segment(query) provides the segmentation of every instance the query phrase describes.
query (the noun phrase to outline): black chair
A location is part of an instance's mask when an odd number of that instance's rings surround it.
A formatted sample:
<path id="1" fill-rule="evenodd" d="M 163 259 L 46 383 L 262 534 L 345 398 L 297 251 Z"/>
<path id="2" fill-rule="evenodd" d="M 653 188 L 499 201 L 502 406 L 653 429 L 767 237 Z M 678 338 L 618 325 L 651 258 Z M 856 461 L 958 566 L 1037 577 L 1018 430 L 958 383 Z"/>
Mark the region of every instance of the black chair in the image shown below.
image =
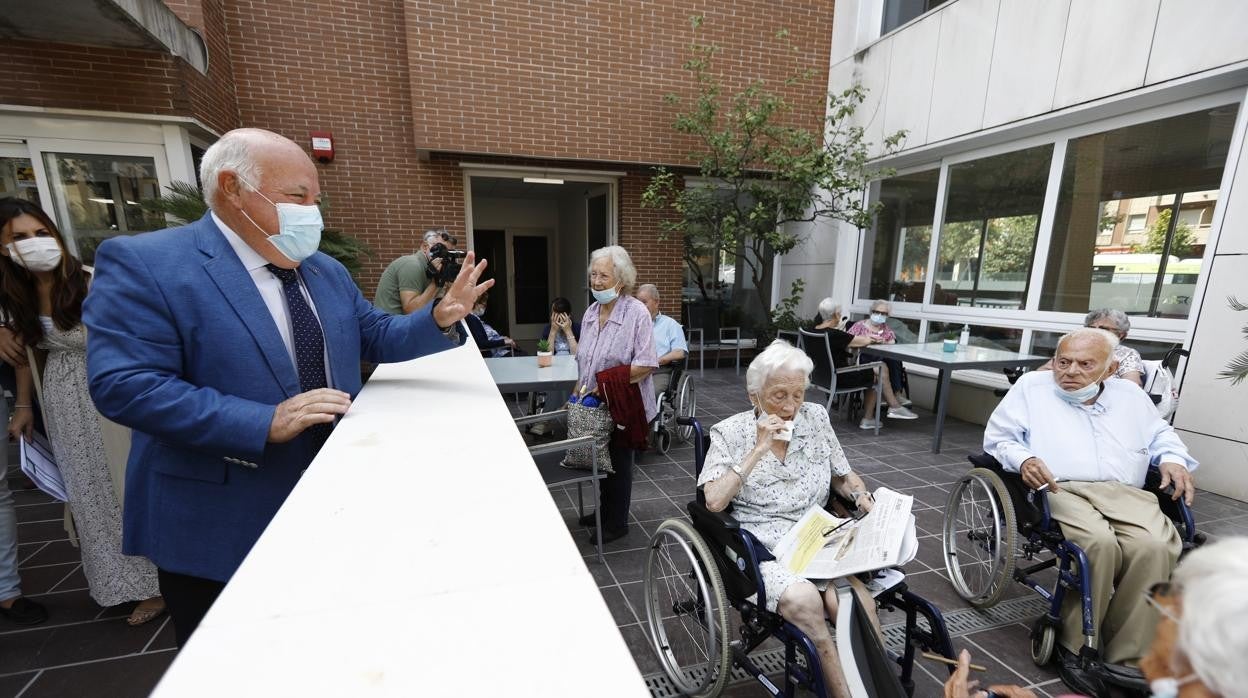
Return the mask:
<path id="1" fill-rule="evenodd" d="M 801 688 L 826 697 L 819 657 L 812 640 L 778 614 L 768 611 L 758 564 L 775 558 L 731 516 L 731 511 L 713 512 L 706 508 L 702 489 L 694 489 L 695 500 L 686 506 L 691 520 L 669 519 L 660 524 L 649 545 L 645 568 L 646 619 L 651 643 L 668 677 L 685 696 L 715 696 L 724 688 L 734 664 L 756 679 L 772 696 L 794 696 Z M 931 651 L 953 660 L 953 650 L 940 609 L 908 590 L 903 582 L 875 597 L 881 607 L 906 613 L 906 643 L 901 654 L 890 653 L 881 643 L 857 594 L 842 580 L 836 586 L 839 604 L 836 639 L 841 664 L 853 697 L 860 698 L 902 698 L 913 692 L 912 670 L 917 653 Z M 748 655 L 769 637 L 780 641 L 785 649 L 785 679 L 777 685 Z M 694 431 L 695 472 L 700 473 L 709 441 L 696 420 L 687 420 Z M 729 640 L 727 612 L 731 607 L 741 615 L 738 640 Z"/>
<path id="2" fill-rule="evenodd" d="M 882 372 L 878 369 L 883 364 L 879 361 L 873 361 L 837 368 L 834 359 L 829 338 L 825 332 L 800 329 L 802 349 L 812 360 L 814 366 L 811 376 L 811 388 L 826 395 L 825 409 L 832 410 L 833 403 L 843 397 L 858 394 L 864 395 L 869 390 L 875 390 L 877 398 L 875 402 L 875 432 L 877 436 L 879 431 L 882 397 Z M 851 387 L 838 386 L 839 378 L 849 375 L 860 375 L 868 371 L 874 385 Z M 850 414 L 846 417 L 852 420 L 854 415 Z"/>

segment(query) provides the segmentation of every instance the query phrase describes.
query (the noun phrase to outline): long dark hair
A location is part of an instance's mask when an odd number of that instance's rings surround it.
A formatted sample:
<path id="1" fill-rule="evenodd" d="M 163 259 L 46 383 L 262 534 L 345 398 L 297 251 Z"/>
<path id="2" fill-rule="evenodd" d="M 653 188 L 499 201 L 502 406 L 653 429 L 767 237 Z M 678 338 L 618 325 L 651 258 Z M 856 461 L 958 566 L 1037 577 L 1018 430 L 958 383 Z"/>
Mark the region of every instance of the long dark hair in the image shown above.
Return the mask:
<path id="1" fill-rule="evenodd" d="M 52 219 L 39 206 L 22 199 L 7 197 L 0 200 L 0 231 L 21 215 L 31 215 L 52 233 L 62 250 L 62 259 L 54 273 L 51 297 L 53 322 L 61 331 L 68 331 L 81 323 L 83 302 L 87 293 L 87 276 L 81 262 L 70 254 L 61 233 Z M 0 255 L 0 306 L 7 314 L 9 323 L 27 346 L 35 346 L 44 336 L 39 320 L 39 302 L 36 278 L 32 272 L 14 262 L 9 256 Z"/>

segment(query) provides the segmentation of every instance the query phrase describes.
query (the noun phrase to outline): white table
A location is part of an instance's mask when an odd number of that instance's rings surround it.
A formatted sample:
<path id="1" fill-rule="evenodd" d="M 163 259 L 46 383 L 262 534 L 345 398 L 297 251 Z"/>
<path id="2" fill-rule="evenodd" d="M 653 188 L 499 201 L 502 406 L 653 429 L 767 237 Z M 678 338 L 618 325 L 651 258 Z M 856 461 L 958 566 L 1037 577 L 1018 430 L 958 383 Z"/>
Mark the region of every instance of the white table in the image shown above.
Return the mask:
<path id="1" fill-rule="evenodd" d="M 575 357 L 571 355 L 557 355 L 552 357 L 554 363 L 549 367 L 538 367 L 536 356 L 502 357 L 484 359 L 491 376 L 501 393 L 517 393 L 543 391 L 571 391 L 575 388 L 578 377 L 578 372 Z"/>
<path id="2" fill-rule="evenodd" d="M 862 353 L 930 366 L 938 369 L 939 373 L 935 398 L 936 422 L 932 446 L 932 453 L 939 453 L 943 434 L 943 429 L 952 371 L 964 369 L 995 369 L 1021 366 L 1026 367 L 1040 366 L 1048 361 L 1048 357 L 983 347 L 959 345 L 954 352 L 944 352 L 943 341 L 921 344 L 876 344 L 862 347 Z"/>
<path id="3" fill-rule="evenodd" d="M 649 696 L 643 679 L 476 349 L 470 345 L 408 363 L 381 365 L 156 689 L 155 696 L 307 696 L 564 695 Z"/>

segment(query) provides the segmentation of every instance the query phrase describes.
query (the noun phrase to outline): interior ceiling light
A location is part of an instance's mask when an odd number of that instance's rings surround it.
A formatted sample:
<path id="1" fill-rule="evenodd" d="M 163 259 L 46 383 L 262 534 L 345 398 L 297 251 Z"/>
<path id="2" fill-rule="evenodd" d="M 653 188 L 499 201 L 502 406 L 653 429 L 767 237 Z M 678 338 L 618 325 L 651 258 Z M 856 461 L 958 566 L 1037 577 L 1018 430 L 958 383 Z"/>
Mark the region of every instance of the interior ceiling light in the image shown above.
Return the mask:
<path id="1" fill-rule="evenodd" d="M 524 177 L 523 181 L 527 183 L 537 184 L 564 185 L 564 179 L 541 177 Z"/>

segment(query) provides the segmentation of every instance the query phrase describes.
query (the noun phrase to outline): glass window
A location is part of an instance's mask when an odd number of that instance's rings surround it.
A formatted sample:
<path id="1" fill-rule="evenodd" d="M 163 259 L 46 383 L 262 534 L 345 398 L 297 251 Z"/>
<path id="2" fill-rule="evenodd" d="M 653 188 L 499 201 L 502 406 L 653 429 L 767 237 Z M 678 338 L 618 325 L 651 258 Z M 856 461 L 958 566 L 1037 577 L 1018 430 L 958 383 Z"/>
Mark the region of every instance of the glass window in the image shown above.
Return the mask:
<path id="1" fill-rule="evenodd" d="M 881 31 L 881 35 L 885 34 L 940 5 L 948 0 L 885 0 Z"/>
<path id="2" fill-rule="evenodd" d="M 939 168 L 928 171 L 890 178 L 872 184 L 872 198 L 879 206 L 873 229 L 866 233 L 862 282 L 860 298 L 889 299 L 897 301 L 922 302 L 927 269 L 939 176 Z"/>
<path id="3" fill-rule="evenodd" d="M 1228 105 L 1070 140 L 1066 154 L 1040 304 L 1042 310 L 1082 313 L 1095 308 L 1112 307 L 1137 316 L 1187 318 L 1197 278 L 1202 268 L 1213 214 L 1238 107 Z"/>
<path id="4" fill-rule="evenodd" d="M 938 241 L 938 260 L 932 302 L 937 304 L 992 308 L 1018 308 L 1024 306 L 1053 148 L 1052 143 L 1041 146 L 950 166 L 944 218 Z"/>
<path id="5" fill-rule="evenodd" d="M 45 153 L 45 162 L 56 207 L 56 220 L 62 232 L 85 264 L 92 264 L 95 249 L 101 241 L 112 236 L 166 228 L 164 215 L 143 209 L 142 202 L 160 197 L 160 189 L 153 157 Z"/>
<path id="6" fill-rule="evenodd" d="M 20 198 L 35 204 L 39 204 L 39 198 L 36 177 L 31 158 L 21 157 L 0 157 L 0 197 L 13 197 Z"/>
<path id="7" fill-rule="evenodd" d="M 718 337 L 719 328 L 740 327 L 743 336 L 755 336 L 768 321 L 771 304 L 771 284 L 775 253 L 765 239 L 750 236 L 730 241 L 718 233 L 704 234 L 692 231 L 684 240 L 684 264 L 682 297 L 686 326 L 701 328 L 709 341 Z M 752 215 L 753 200 L 743 192 L 735 207 L 743 215 Z M 724 189 L 715 193 L 725 202 L 731 202 L 732 191 Z M 781 299 L 789 294 L 789 288 L 781 288 Z"/>
<path id="8" fill-rule="evenodd" d="M 969 325 L 969 345 L 1015 352 L 1021 351 L 1022 330 L 1017 328 L 1001 327 L 981 325 Z M 927 342 L 939 342 L 946 338 L 959 339 L 961 331 L 966 323 L 930 321 L 928 327 Z"/>
<path id="9" fill-rule="evenodd" d="M 1167 353 L 1177 345 L 1171 342 L 1136 340 L 1129 335 L 1123 343 L 1139 352 L 1144 360 L 1163 360 Z M 1032 337 L 1032 345 L 1030 353 L 1045 356 L 1053 356 L 1055 352 L 1057 341 L 1066 333 L 1060 332 L 1034 331 Z"/>

